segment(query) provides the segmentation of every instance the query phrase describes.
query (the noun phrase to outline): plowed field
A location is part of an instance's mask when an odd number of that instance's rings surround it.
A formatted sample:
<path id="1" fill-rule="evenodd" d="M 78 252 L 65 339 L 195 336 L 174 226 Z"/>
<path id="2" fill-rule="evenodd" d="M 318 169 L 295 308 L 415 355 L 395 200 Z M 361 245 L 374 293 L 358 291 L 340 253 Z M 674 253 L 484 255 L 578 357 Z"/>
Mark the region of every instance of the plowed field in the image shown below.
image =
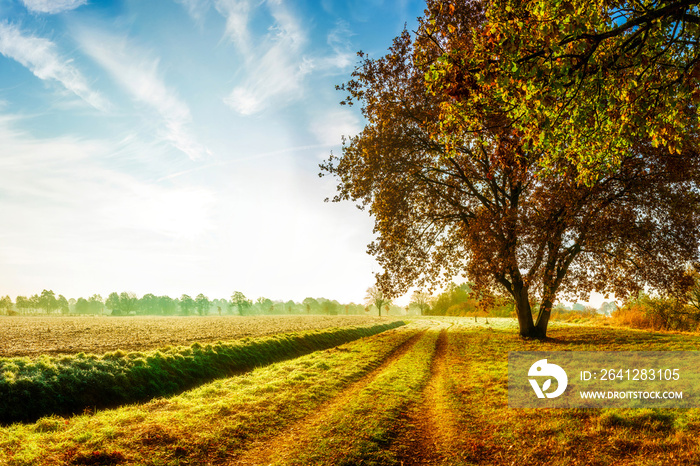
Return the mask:
<path id="1" fill-rule="evenodd" d="M 157 316 L 133 317 L 10 317 L 0 316 L 0 357 L 23 356 L 33 356 L 43 354 L 73 354 L 82 352 L 97 354 L 118 350 L 131 351 L 141 351 L 169 346 L 183 346 L 195 343 L 210 343 L 283 333 L 386 322 L 393 319 L 361 316 L 249 316 L 161 317 Z"/>

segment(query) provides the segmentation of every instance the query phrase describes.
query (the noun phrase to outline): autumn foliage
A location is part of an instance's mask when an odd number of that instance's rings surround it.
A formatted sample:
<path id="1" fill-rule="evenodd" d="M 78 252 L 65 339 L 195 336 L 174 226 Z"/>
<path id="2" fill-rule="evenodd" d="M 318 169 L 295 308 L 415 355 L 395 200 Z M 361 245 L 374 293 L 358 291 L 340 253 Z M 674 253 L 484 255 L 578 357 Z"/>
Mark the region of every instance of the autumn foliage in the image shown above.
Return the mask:
<path id="1" fill-rule="evenodd" d="M 526 145 L 544 153 L 550 164 L 564 157 L 576 166 L 578 178 L 587 182 L 618 167 L 627 154 L 628 148 L 643 139 L 676 155 L 683 151 L 686 133 L 697 131 L 696 107 L 700 101 L 700 50 L 698 46 L 700 19 L 696 2 L 687 0 L 640 2 L 600 0 L 533 1 L 507 0 L 480 2 L 459 0 L 450 2 L 429 2 L 428 27 L 423 30 L 441 50 L 439 60 L 431 62 L 427 77 L 431 89 L 453 97 L 442 106 L 441 124 L 448 134 L 461 124 L 476 129 L 484 108 L 497 107 L 507 116 L 506 124 L 516 131 Z M 464 14 L 477 8 L 482 20 L 465 28 Z"/>
<path id="2" fill-rule="evenodd" d="M 615 322 L 622 325 L 640 329 L 686 331 L 697 331 L 700 327 L 700 313 L 692 305 L 673 297 L 650 296 L 641 292 L 638 297 L 629 300 L 620 308 L 613 312 L 612 316 Z"/>
<path id="3" fill-rule="evenodd" d="M 360 103 L 367 123 L 362 132 L 346 142 L 341 157 L 331 156 L 321 169 L 339 179 L 336 201 L 351 200 L 368 209 L 375 220 L 377 239 L 368 249 L 385 269 L 378 282 L 389 296 L 404 293 L 413 285 L 430 286 L 463 274 L 486 293 L 508 295 L 514 300 L 521 336 L 545 338 L 553 303 L 560 297 L 585 298 L 593 290 L 622 297 L 636 294 L 643 288 L 678 292 L 688 285 L 685 264 L 697 260 L 700 241 L 700 163 L 696 126 L 688 125 L 680 139 L 652 137 L 659 119 L 683 118 L 696 112 L 691 100 L 676 101 L 643 111 L 655 116 L 646 130 L 636 118 L 635 129 L 619 137 L 607 131 L 614 125 L 623 125 L 630 106 L 617 101 L 620 84 L 631 77 L 612 63 L 608 72 L 620 72 L 609 80 L 598 73 L 597 97 L 581 88 L 585 118 L 596 117 L 589 107 L 609 93 L 611 97 L 587 140 L 582 134 L 586 120 L 574 111 L 565 124 L 548 113 L 519 112 L 519 101 L 538 101 L 550 110 L 560 107 L 557 98 L 571 104 L 567 84 L 557 91 L 549 78 L 566 74 L 548 54 L 548 67 L 533 66 L 517 80 L 502 69 L 518 57 L 537 61 L 529 44 L 556 44 L 580 27 L 605 35 L 605 19 L 572 19 L 586 5 L 554 11 L 544 2 L 525 2 L 524 7 L 536 25 L 503 22 L 499 8 L 515 8 L 511 2 L 431 2 L 415 36 L 403 31 L 383 58 L 363 57 L 349 82 L 340 88 L 347 92 L 346 104 Z M 559 29 L 554 20 L 540 24 L 535 9 L 542 15 L 560 14 L 562 23 L 575 29 Z M 532 317 L 532 302 L 540 302 L 537 318 Z M 539 37 L 549 26 L 552 38 Z M 635 99 L 638 105 L 654 102 Z M 539 69 L 548 79 L 536 77 Z M 587 71 L 580 79 L 588 83 Z M 571 136 L 556 138 L 563 131 Z M 615 136 L 609 145 L 603 140 Z"/>

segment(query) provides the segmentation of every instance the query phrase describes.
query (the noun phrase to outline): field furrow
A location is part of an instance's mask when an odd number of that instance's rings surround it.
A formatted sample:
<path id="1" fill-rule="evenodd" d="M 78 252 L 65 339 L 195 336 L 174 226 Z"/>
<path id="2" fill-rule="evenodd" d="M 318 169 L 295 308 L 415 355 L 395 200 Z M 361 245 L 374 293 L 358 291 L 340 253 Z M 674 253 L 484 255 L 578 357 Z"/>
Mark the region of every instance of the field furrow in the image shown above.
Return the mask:
<path id="1" fill-rule="evenodd" d="M 61 316 L 2 317 L 0 328 L 0 357 L 55 355 L 85 353 L 100 354 L 112 351 L 146 351 L 171 346 L 187 346 L 197 343 L 204 344 L 289 333 L 340 327 L 373 325 L 399 319 L 364 316 L 278 315 L 274 316 L 209 316 L 187 317 L 173 316 L 87 317 Z"/>
<path id="2" fill-rule="evenodd" d="M 328 419 L 358 396 L 361 391 L 383 373 L 386 368 L 405 355 L 425 334 L 425 330 L 413 336 L 398 347 L 377 367 L 349 386 L 335 397 L 305 418 L 299 420 L 279 434 L 272 438 L 263 438 L 254 443 L 249 450 L 232 461 L 230 465 L 268 465 L 276 458 L 282 458 L 290 455 L 290 449 L 295 449 L 301 444 L 308 440 L 309 432 L 328 422 Z"/>
<path id="3" fill-rule="evenodd" d="M 391 440 L 391 433 L 406 407 L 416 400 L 418 394 L 428 378 L 440 329 L 431 328 L 402 356 L 388 364 L 365 385 L 355 392 L 335 403 L 327 410 L 300 428 L 296 441 L 267 459 L 267 464 L 284 465 L 325 465 L 334 466 L 364 464 L 393 464 L 393 456 L 387 448 Z"/>
<path id="4" fill-rule="evenodd" d="M 452 422 L 453 417 L 445 390 L 446 373 L 447 369 L 448 329 L 444 329 L 440 333 L 437 341 L 436 350 L 430 369 L 430 377 L 420 399 L 409 408 L 397 426 L 391 444 L 391 451 L 396 459 L 396 463 L 405 466 L 432 465 L 448 465 L 450 443 L 446 440 L 453 436 L 444 434 L 453 426 Z"/>
<path id="5" fill-rule="evenodd" d="M 115 352 L 99 356 L 89 355 L 65 356 L 61 358 L 0 358 L 0 423 L 34 421 L 43 416 L 54 414 L 66 415 L 81 412 L 85 409 L 113 407 L 126 403 L 144 401 L 159 396 L 169 396 L 213 379 L 228 376 L 272 363 L 340 345 L 358 338 L 375 334 L 403 324 L 399 321 L 387 324 L 364 327 L 340 328 L 289 334 L 204 346 L 197 343 L 190 347 L 140 353 Z"/>

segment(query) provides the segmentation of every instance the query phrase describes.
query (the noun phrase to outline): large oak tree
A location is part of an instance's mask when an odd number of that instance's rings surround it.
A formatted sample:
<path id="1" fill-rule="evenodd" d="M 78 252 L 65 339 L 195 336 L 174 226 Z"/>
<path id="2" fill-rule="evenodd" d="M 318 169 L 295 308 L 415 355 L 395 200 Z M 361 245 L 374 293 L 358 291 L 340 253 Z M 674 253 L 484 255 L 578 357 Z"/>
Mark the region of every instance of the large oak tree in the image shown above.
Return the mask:
<path id="1" fill-rule="evenodd" d="M 679 290 L 686 286 L 685 271 L 687 262 L 697 260 L 700 241 L 700 165 L 697 132 L 690 130 L 673 150 L 646 137 L 635 138 L 615 164 L 582 181 L 581 166 L 576 160 L 547 152 L 557 147 L 532 144 L 531 137 L 513 124 L 512 116 L 492 84 L 468 77 L 457 67 L 443 67 L 446 72 L 436 78 L 434 71 L 450 61 L 451 47 L 459 47 L 463 56 L 480 51 L 476 43 L 489 20 L 481 5 L 473 1 L 453 6 L 431 1 L 415 38 L 404 30 L 383 58 L 373 59 L 364 56 L 349 82 L 341 87 L 349 93 L 345 103 L 360 103 L 367 123 L 360 134 L 347 140 L 341 156 L 331 156 L 321 167 L 340 181 L 334 201 L 351 200 L 370 210 L 378 237 L 368 248 L 385 269 L 378 282 L 388 296 L 405 293 L 411 286 L 433 284 L 462 273 L 481 288 L 508 292 L 515 301 L 521 336 L 545 338 L 552 305 L 561 296 L 587 296 L 591 290 L 623 296 L 647 286 L 661 291 Z M 453 111 L 474 94 L 478 95 L 466 114 Z M 537 317 L 533 316 L 533 302 L 539 302 Z"/>

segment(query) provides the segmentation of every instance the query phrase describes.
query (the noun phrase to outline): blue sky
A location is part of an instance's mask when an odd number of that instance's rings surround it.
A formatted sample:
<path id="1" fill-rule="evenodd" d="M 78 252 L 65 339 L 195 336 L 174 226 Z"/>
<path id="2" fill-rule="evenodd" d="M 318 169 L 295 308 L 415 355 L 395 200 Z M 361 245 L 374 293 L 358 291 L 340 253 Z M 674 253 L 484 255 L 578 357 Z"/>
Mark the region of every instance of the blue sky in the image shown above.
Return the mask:
<path id="1" fill-rule="evenodd" d="M 334 194 L 335 180 L 318 177 L 318 164 L 332 151 L 340 154 L 341 136 L 356 134 L 363 126 L 358 110 L 337 104 L 344 96 L 333 87 L 348 80 L 360 49 L 375 57 L 382 55 L 405 24 L 412 30 L 425 5 L 421 1 L 147 0 L 123 1 L 47 0 L 0 0 L 0 222 L 0 295 L 30 295 L 49 288 L 69 298 L 125 291 L 171 295 L 204 293 L 211 298 L 229 297 L 236 290 L 250 297 L 302 300 L 308 296 L 360 302 L 379 268 L 365 250 L 372 237 L 372 219 L 351 204 L 323 203 L 323 199 Z"/>

